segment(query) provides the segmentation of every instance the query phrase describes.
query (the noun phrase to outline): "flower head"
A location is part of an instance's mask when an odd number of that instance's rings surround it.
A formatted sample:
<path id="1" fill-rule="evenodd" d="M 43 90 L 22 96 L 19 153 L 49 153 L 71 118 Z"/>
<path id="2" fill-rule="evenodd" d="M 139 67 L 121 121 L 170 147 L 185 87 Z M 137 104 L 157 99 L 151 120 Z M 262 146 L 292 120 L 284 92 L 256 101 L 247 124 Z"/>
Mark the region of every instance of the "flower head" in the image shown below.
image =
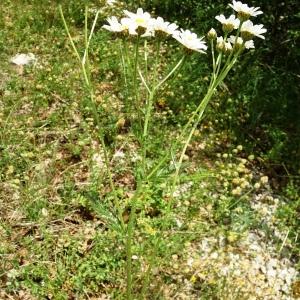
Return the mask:
<path id="1" fill-rule="evenodd" d="M 107 21 L 110 24 L 108 25 L 103 25 L 103 28 L 109 31 L 117 33 L 128 33 L 132 35 L 136 35 L 136 29 L 137 29 L 136 25 L 131 19 L 127 18 L 122 18 L 120 22 L 118 20 L 115 16 L 108 18 Z"/>
<path id="2" fill-rule="evenodd" d="M 249 20 L 242 24 L 241 31 L 241 35 L 244 40 L 247 41 L 251 40 L 254 36 L 256 36 L 262 39 L 266 39 L 265 38 L 262 34 L 267 32 L 267 29 L 263 28 L 263 26 L 262 24 L 258 25 L 255 25 Z"/>
<path id="3" fill-rule="evenodd" d="M 137 31 L 137 26 L 135 22 L 132 19 L 128 18 L 122 18 L 120 22 L 121 22 L 121 27 L 122 25 L 123 31 L 124 31 L 130 34 L 131 35 L 137 35 L 136 29 Z"/>
<path id="4" fill-rule="evenodd" d="M 148 12 L 144 12 L 142 8 L 138 8 L 137 13 L 133 13 L 126 10 L 124 12 L 125 14 L 131 21 L 136 27 L 138 34 L 144 34 L 148 31 L 150 30 L 151 24 L 152 19 L 150 14 Z"/>
<path id="5" fill-rule="evenodd" d="M 202 38 L 198 38 L 197 34 L 193 33 L 190 31 L 181 29 L 181 31 L 174 35 L 173 36 L 175 39 L 187 48 L 191 50 L 203 53 L 205 53 L 205 50 L 207 50 L 207 46 L 206 46 L 204 41 L 202 41 L 203 37 Z"/>
<path id="6" fill-rule="evenodd" d="M 240 37 L 238 37 L 231 35 L 228 40 L 234 47 L 234 49 L 240 49 L 240 47 L 245 47 L 246 49 L 255 48 L 253 40 L 251 40 L 244 42 L 244 40 Z"/>
<path id="7" fill-rule="evenodd" d="M 254 41 L 252 40 L 248 40 L 250 41 L 246 41 L 245 44 L 245 48 L 248 49 L 254 49 L 255 48 Z"/>
<path id="8" fill-rule="evenodd" d="M 178 30 L 177 32 L 178 27 L 175 23 L 171 23 L 164 21 L 164 19 L 160 17 L 159 17 L 155 19 L 152 19 L 151 24 L 151 29 L 155 31 L 155 32 L 162 33 L 168 35 L 173 35 L 171 36 L 178 34 Z"/>
<path id="9" fill-rule="evenodd" d="M 238 18 L 242 21 L 246 21 L 252 16 L 256 17 L 258 15 L 262 14 L 263 12 L 259 10 L 261 8 L 259 7 L 250 7 L 246 4 L 241 3 L 243 2 L 233 0 L 233 4 L 229 4 L 238 14 Z"/>
<path id="10" fill-rule="evenodd" d="M 230 43 L 234 44 L 232 45 L 236 45 L 240 46 L 243 45 L 244 42 L 242 38 L 240 37 L 238 37 L 231 35 L 228 39 Z"/>
<path id="11" fill-rule="evenodd" d="M 107 18 L 107 23 L 108 21 L 109 25 L 103 25 L 103 28 L 109 31 L 114 32 L 122 32 L 123 30 L 121 23 L 119 23 L 118 19 L 114 16 Z"/>
<path id="12" fill-rule="evenodd" d="M 226 19 L 226 17 L 222 14 L 220 15 L 215 17 L 218 21 L 222 23 L 223 27 L 223 31 L 228 33 L 232 31 L 233 29 L 237 29 L 239 27 L 240 21 L 239 19 L 238 19 L 233 15 Z"/>

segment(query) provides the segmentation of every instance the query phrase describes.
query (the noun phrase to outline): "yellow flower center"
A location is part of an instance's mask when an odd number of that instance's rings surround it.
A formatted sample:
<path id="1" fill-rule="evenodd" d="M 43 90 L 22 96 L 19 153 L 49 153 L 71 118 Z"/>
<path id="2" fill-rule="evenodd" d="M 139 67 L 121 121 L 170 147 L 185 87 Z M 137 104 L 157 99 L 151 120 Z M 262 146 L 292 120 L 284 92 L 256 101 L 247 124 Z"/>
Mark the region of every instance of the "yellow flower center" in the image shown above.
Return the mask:
<path id="1" fill-rule="evenodd" d="M 146 23 L 145 20 L 146 19 L 144 19 L 140 17 L 141 18 L 136 18 L 136 23 L 141 26 L 145 24 Z"/>

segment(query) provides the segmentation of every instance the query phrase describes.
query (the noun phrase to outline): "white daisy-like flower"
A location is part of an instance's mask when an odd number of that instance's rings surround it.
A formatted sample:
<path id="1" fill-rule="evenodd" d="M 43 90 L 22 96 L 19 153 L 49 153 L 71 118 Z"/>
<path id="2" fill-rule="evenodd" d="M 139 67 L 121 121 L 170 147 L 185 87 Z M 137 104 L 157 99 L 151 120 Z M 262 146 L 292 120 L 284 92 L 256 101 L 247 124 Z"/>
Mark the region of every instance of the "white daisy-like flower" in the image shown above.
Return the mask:
<path id="1" fill-rule="evenodd" d="M 267 32 L 267 29 L 263 28 L 263 26 L 262 24 L 258 25 L 254 25 L 252 21 L 248 20 L 242 24 L 241 31 L 241 35 L 244 40 L 247 41 L 251 40 L 254 36 L 256 36 L 262 39 L 266 39 L 265 38 L 262 34 Z"/>
<path id="2" fill-rule="evenodd" d="M 261 8 L 259 7 L 250 7 L 246 4 L 241 3 L 243 2 L 233 0 L 233 4 L 229 4 L 229 6 L 235 10 L 238 14 L 238 18 L 242 21 L 244 21 L 248 20 L 251 16 L 255 17 L 258 15 L 262 14 L 263 12 L 259 10 Z"/>
<path id="3" fill-rule="evenodd" d="M 248 49 L 254 49 L 255 48 L 254 41 L 252 40 L 248 40 L 250 41 L 245 42 L 245 48 Z"/>
<path id="4" fill-rule="evenodd" d="M 179 26 L 174 23 L 172 23 L 164 21 L 164 19 L 160 17 L 151 20 L 151 29 L 157 32 L 162 32 L 168 35 L 175 35 L 179 33 L 177 30 Z"/>
<path id="5" fill-rule="evenodd" d="M 241 37 L 237 37 L 232 35 L 228 38 L 228 41 L 234 45 L 236 44 L 237 45 L 241 46 L 244 42 L 242 38 Z"/>
<path id="6" fill-rule="evenodd" d="M 114 16 L 107 18 L 107 21 L 109 25 L 103 25 L 102 27 L 107 30 L 113 32 L 122 32 L 124 30 L 121 24 L 115 16 Z"/>
<path id="7" fill-rule="evenodd" d="M 232 15 L 228 18 L 227 18 L 222 14 L 220 15 L 215 17 L 218 21 L 222 23 L 224 32 L 230 32 L 234 29 L 237 29 L 239 27 L 240 21 L 241 20 L 237 19 L 234 15 Z"/>
<path id="8" fill-rule="evenodd" d="M 205 53 L 206 49 L 207 51 L 207 46 L 206 46 L 204 41 L 203 40 L 203 36 L 202 38 L 198 38 L 197 34 L 193 33 L 189 30 L 185 30 L 181 29 L 181 31 L 173 35 L 174 38 L 188 49 L 202 53 Z"/>
<path id="9" fill-rule="evenodd" d="M 131 19 L 127 18 L 122 18 L 120 22 L 118 20 L 115 16 L 113 16 L 109 18 L 108 17 L 107 22 L 110 24 L 108 25 L 103 25 L 103 28 L 109 31 L 119 33 L 123 32 L 127 32 L 132 35 L 136 35 L 136 25 Z"/>
<path id="10" fill-rule="evenodd" d="M 134 21 L 132 19 L 128 18 L 122 18 L 120 22 L 121 22 L 121 25 L 123 29 L 123 31 L 127 32 L 131 35 L 137 35 L 137 33 L 136 31 L 138 27 Z"/>
<path id="11" fill-rule="evenodd" d="M 22 66 L 23 65 L 28 65 L 34 63 L 36 60 L 36 58 L 34 54 L 32 53 L 28 53 L 30 54 L 18 54 L 11 58 L 10 61 L 12 63 L 16 65 Z"/>
<path id="12" fill-rule="evenodd" d="M 133 13 L 126 10 L 124 10 L 125 15 L 128 16 L 128 17 L 135 25 L 139 34 L 143 34 L 147 32 L 148 34 L 145 35 L 150 35 L 149 32 L 151 29 L 151 25 L 152 19 L 151 15 L 147 12 L 144 12 L 142 8 L 138 8 L 137 13 Z"/>
<path id="13" fill-rule="evenodd" d="M 230 43 L 235 46 L 239 47 L 243 46 L 243 43 L 245 48 L 248 49 L 255 48 L 254 43 L 254 41 L 252 40 L 250 40 L 244 43 L 244 41 L 241 37 L 238 37 L 231 35 L 228 40 L 229 40 Z"/>

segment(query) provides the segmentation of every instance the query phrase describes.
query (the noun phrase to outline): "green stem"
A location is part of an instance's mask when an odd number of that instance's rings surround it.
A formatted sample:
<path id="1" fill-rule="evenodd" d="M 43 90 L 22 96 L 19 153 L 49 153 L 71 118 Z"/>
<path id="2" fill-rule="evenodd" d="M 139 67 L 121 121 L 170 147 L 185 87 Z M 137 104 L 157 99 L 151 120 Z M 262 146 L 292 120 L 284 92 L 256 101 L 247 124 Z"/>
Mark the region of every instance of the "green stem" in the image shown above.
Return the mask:
<path id="1" fill-rule="evenodd" d="M 145 69 L 145 78 L 147 82 L 148 80 L 148 46 L 147 41 L 145 38 L 144 45 L 144 53 Z"/>
<path id="2" fill-rule="evenodd" d="M 122 47 L 122 43 L 120 42 L 119 46 L 120 50 L 121 61 L 124 78 L 124 80 L 126 91 L 126 97 L 127 99 L 128 91 L 128 87 L 127 76 L 126 65 L 125 61 L 124 54 Z"/>
<path id="3" fill-rule="evenodd" d="M 163 80 L 156 85 L 155 90 L 158 90 L 172 75 L 178 70 L 181 65 L 183 65 L 184 62 L 186 58 L 186 55 L 184 55 L 181 59 L 169 73 Z"/>
<path id="4" fill-rule="evenodd" d="M 139 298 L 141 299 L 139 300 L 145 300 L 146 298 L 146 290 L 148 286 L 152 276 L 151 275 L 153 267 L 155 263 L 155 260 L 157 256 L 158 248 L 158 243 L 157 238 L 156 240 L 154 236 L 154 242 L 153 249 L 151 252 L 149 259 L 149 265 L 145 274 L 143 284 L 141 293 Z"/>
<path id="5" fill-rule="evenodd" d="M 126 291 L 126 298 L 127 300 L 131 300 L 133 299 L 132 290 L 132 247 L 133 235 L 135 227 L 136 213 L 137 206 L 136 205 L 137 200 L 140 194 L 141 189 L 141 185 L 139 184 L 135 193 L 135 194 L 132 199 L 132 204 L 131 209 L 128 226 L 127 227 L 126 249 L 126 280 L 127 284 Z"/>
<path id="6" fill-rule="evenodd" d="M 233 66 L 236 62 L 237 58 L 242 50 L 241 50 L 237 52 L 232 60 L 221 73 L 218 77 L 217 79 L 213 80 L 206 95 L 201 102 L 196 111 L 198 116 L 197 117 L 191 130 L 185 142 L 177 165 L 176 164 L 176 169 L 172 185 L 171 192 L 171 199 L 168 204 L 168 211 L 170 211 L 172 203 L 174 191 L 175 191 L 176 185 L 178 181 L 179 174 L 182 166 L 184 156 L 191 139 L 203 116 L 204 112 L 214 93 L 217 88 L 225 78 Z"/>
<path id="7" fill-rule="evenodd" d="M 158 80 L 157 76 L 158 72 L 158 70 L 160 59 L 160 52 L 161 44 L 161 40 L 158 38 L 156 45 L 155 62 L 154 66 L 153 83 L 153 90 Z"/>
<path id="8" fill-rule="evenodd" d="M 234 54 L 234 53 L 233 49 L 232 51 L 228 57 L 221 72 L 222 73 L 226 68 L 229 64 L 231 59 Z M 236 44 L 240 33 L 243 22 L 240 22 L 240 24 L 235 37 L 235 42 L 233 46 Z"/>
<path id="9" fill-rule="evenodd" d="M 161 43 L 158 39 L 156 50 L 156 55 L 154 69 L 152 90 L 150 91 L 147 103 L 145 119 L 144 123 L 143 136 L 143 172 L 145 175 L 146 171 L 146 161 L 147 143 L 148 129 L 151 116 L 151 111 L 152 111 L 154 96 L 155 96 L 157 77 L 159 64 L 160 50 Z M 145 82 L 146 88 L 147 86 Z"/>
<path id="10" fill-rule="evenodd" d="M 127 64 L 128 69 L 131 69 L 132 67 L 128 52 L 128 46 L 126 38 L 124 38 L 122 39 L 123 43 L 125 56 Z"/>
<path id="11" fill-rule="evenodd" d="M 98 132 L 98 137 L 102 147 L 104 154 L 104 158 L 108 176 L 109 183 L 114 196 L 114 200 L 118 211 L 118 216 L 124 229 L 123 219 L 116 192 L 112 177 L 112 174 L 110 168 L 110 164 L 108 156 L 108 152 L 104 141 L 103 134 L 101 130 L 102 125 L 100 121 L 95 102 L 94 90 L 92 84 L 90 80 L 90 70 L 86 65 L 85 60 L 81 60 L 79 53 L 74 43 L 64 16 L 61 5 L 59 5 L 59 9 L 63 22 L 66 31 L 75 54 L 80 64 L 81 69 L 86 87 L 89 94 L 90 100 L 89 102 L 97 128 Z M 89 41 L 91 40 L 95 25 L 98 16 L 97 14 L 92 28 L 91 33 L 89 38 L 87 38 L 87 10 L 86 8 L 85 21 L 85 57 L 88 57 L 88 53 Z"/>
<path id="12" fill-rule="evenodd" d="M 141 122 L 140 115 L 140 103 L 138 103 L 139 99 L 138 94 L 138 87 L 137 76 L 138 68 L 139 50 L 140 36 L 138 35 L 136 42 L 134 51 L 135 53 L 134 63 L 133 70 L 133 82 L 134 100 L 135 100 L 134 107 L 136 107 L 139 119 L 140 123 Z"/>
<path id="13" fill-rule="evenodd" d="M 206 95 L 201 102 L 197 109 L 198 113 L 198 116 L 186 140 L 178 162 L 178 165 L 176 165 L 176 169 L 172 185 L 171 192 L 171 199 L 173 199 L 173 195 L 175 190 L 179 175 L 182 165 L 185 153 L 193 135 L 199 123 L 208 104 L 216 88 L 214 84 L 214 80 Z M 170 210 L 172 202 L 170 199 L 168 206 L 168 210 Z"/>
<path id="14" fill-rule="evenodd" d="M 73 41 L 71 34 L 70 34 L 68 26 L 64 17 L 63 10 L 62 12 L 62 7 L 61 5 L 57 6 L 59 7 L 59 11 L 64 25 L 66 31 L 70 42 L 74 52 L 78 60 L 81 62 L 81 59 L 78 51 L 77 50 L 77 49 Z"/>
<path id="15" fill-rule="evenodd" d="M 211 79 L 211 84 L 214 79 L 215 81 L 216 73 L 216 64 L 215 55 L 214 46 L 214 42 L 212 38 L 211 43 L 211 50 L 212 54 L 213 66 L 213 75 Z"/>
<path id="16" fill-rule="evenodd" d="M 143 143 L 142 138 L 142 132 L 143 128 L 142 123 L 142 111 L 141 107 L 139 91 L 138 84 L 138 75 L 139 53 L 140 35 L 138 35 L 136 39 L 135 45 L 134 48 L 134 57 L 133 68 L 131 73 L 133 77 L 133 87 L 132 85 L 133 93 L 133 103 L 129 103 L 129 119 L 131 120 L 131 124 L 136 124 L 137 128 L 133 128 L 133 130 L 136 129 L 137 134 L 136 135 L 139 140 L 140 144 L 142 144 Z M 136 118 L 131 116 L 137 116 L 137 120 L 134 119 Z"/>

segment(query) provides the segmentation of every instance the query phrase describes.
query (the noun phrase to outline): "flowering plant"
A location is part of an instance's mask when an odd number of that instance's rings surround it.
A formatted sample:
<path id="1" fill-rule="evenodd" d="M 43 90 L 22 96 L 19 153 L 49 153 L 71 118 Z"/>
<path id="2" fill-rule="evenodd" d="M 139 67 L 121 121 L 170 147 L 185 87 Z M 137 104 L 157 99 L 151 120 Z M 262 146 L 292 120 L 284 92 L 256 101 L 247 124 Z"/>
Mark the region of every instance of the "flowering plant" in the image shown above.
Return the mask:
<path id="1" fill-rule="evenodd" d="M 150 123 L 156 95 L 166 82 L 177 74 L 179 69 L 185 62 L 187 57 L 192 53 L 206 54 L 208 47 L 203 38 L 189 30 L 179 29 L 177 24 L 166 21 L 162 17 L 153 18 L 148 12 L 144 12 L 142 8 L 138 8 L 136 12 L 124 11 L 124 17 L 119 19 L 115 16 L 108 17 L 106 24 L 101 28 L 112 33 L 120 43 L 120 55 L 126 93 L 125 111 L 132 124 L 137 123 L 138 131 L 136 135 L 141 147 L 141 164 L 138 169 L 137 188 L 131 200 L 131 208 L 129 221 L 127 227 L 123 222 L 121 209 L 118 203 L 118 197 L 114 196 L 120 222 L 126 233 L 127 279 L 127 299 L 133 299 L 132 290 L 132 270 L 131 263 L 132 255 L 131 251 L 136 214 L 136 203 L 143 193 L 143 186 L 147 184 L 160 168 L 161 164 L 169 160 L 170 154 L 153 168 L 149 169 L 146 156 Z M 180 137 L 171 146 L 171 156 L 175 158 L 175 171 L 170 180 L 169 189 L 170 199 L 168 203 L 167 215 L 171 213 L 174 196 L 186 150 L 193 136 L 195 131 L 203 117 L 206 108 L 220 85 L 236 63 L 240 55 L 246 50 L 255 48 L 253 38 L 257 37 L 264 39 L 263 35 L 267 30 L 261 25 L 254 25 L 250 18 L 262 14 L 259 8 L 251 7 L 238 1 L 234 1 L 229 5 L 238 15 L 231 14 L 228 18 L 222 14 L 215 17 L 222 25 L 222 34 L 218 36 L 217 31 L 213 28 L 208 32 L 207 37 L 211 52 L 212 64 L 212 72 L 209 86 L 206 94 L 190 117 L 180 133 Z M 108 157 L 94 98 L 93 89 L 89 74 L 88 59 L 90 41 L 93 35 L 99 11 L 96 15 L 89 35 L 87 29 L 87 10 L 86 8 L 85 39 L 85 50 L 82 59 L 72 39 L 60 6 L 61 15 L 74 51 L 80 63 L 85 83 L 90 93 L 91 105 L 95 120 L 99 129 L 99 137 L 104 150 L 107 170 L 112 191 L 115 191 L 109 164 Z M 184 50 L 182 57 L 166 75 L 159 76 L 161 49 L 161 43 L 170 38 L 180 43 Z M 149 53 L 147 51 L 148 47 L 144 47 L 144 62 L 146 66 L 143 73 L 141 59 L 142 39 L 145 45 L 150 41 L 154 41 L 155 55 L 152 77 L 148 72 Z M 128 54 L 131 49 L 132 55 Z"/>

